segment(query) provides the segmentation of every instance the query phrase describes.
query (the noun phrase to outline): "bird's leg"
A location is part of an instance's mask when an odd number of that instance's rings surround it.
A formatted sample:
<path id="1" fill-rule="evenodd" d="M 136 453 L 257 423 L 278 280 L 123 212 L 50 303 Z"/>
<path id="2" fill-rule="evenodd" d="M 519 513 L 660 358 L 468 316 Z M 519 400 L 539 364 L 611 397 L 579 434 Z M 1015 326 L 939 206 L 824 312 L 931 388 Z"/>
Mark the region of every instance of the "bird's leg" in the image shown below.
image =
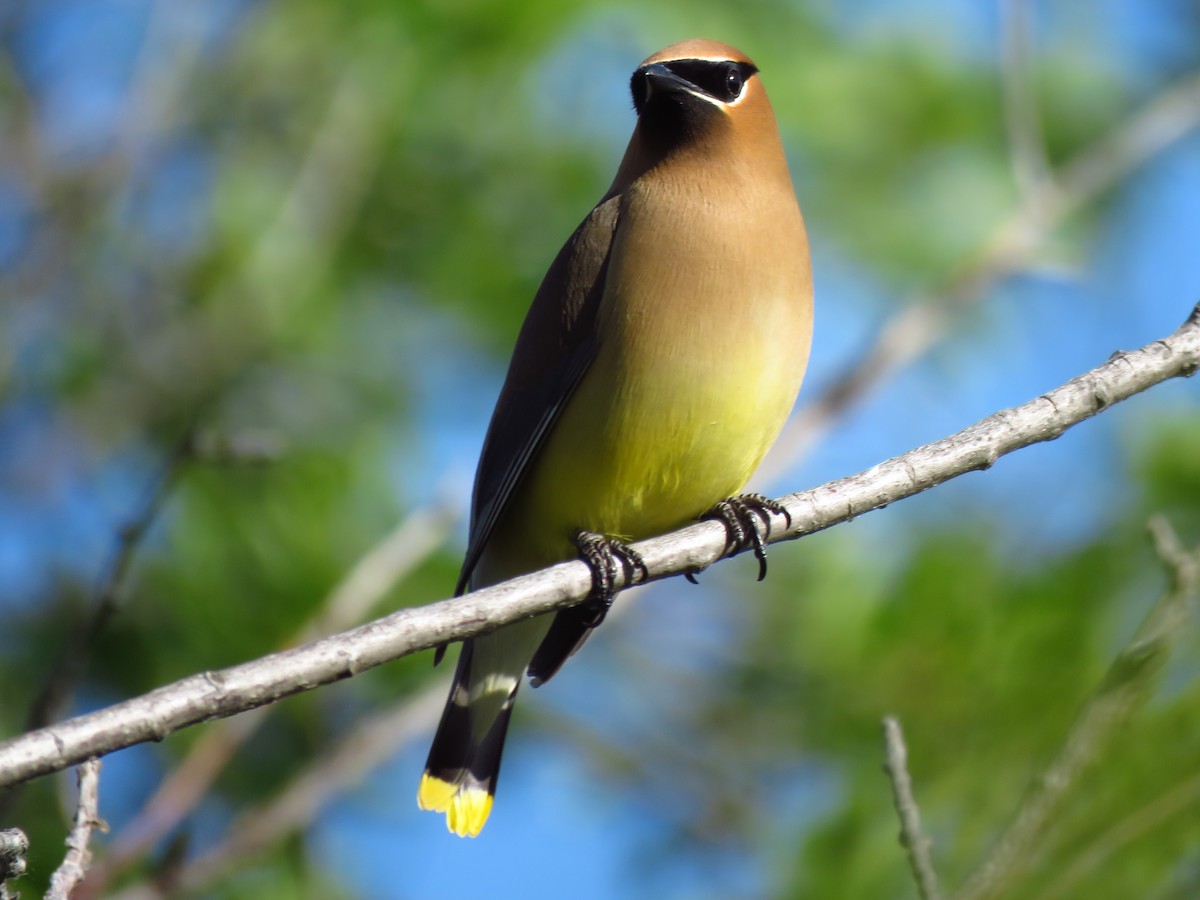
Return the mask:
<path id="1" fill-rule="evenodd" d="M 713 519 L 720 521 L 726 527 L 727 539 L 726 553 L 730 553 L 752 548 L 759 563 L 759 581 L 764 580 L 767 570 L 765 539 L 770 536 L 771 521 L 770 513 L 782 515 L 790 527 L 792 518 L 783 505 L 758 493 L 748 493 L 721 501 L 699 518 L 703 520 Z M 763 532 L 759 533 L 758 520 L 763 523 Z"/>
<path id="2" fill-rule="evenodd" d="M 592 572 L 592 588 L 585 600 L 579 605 L 561 610 L 555 615 L 548 632 L 536 651 L 527 669 L 532 685 L 537 687 L 549 680 L 570 656 L 576 652 L 594 628 L 602 623 L 613 602 L 618 566 L 624 571 L 626 584 L 630 585 L 648 576 L 648 570 L 640 554 L 624 543 L 596 533 L 580 531 L 571 539 L 581 558 Z"/>
<path id="3" fill-rule="evenodd" d="M 640 554 L 628 545 L 615 539 L 591 532 L 581 531 L 573 537 L 573 543 L 582 559 L 592 572 L 592 589 L 581 607 L 591 613 L 584 623 L 587 628 L 595 628 L 603 621 L 612 604 L 615 594 L 615 584 L 619 565 L 624 573 L 627 585 L 635 584 L 640 578 L 644 580 L 648 575 L 648 570 Z"/>

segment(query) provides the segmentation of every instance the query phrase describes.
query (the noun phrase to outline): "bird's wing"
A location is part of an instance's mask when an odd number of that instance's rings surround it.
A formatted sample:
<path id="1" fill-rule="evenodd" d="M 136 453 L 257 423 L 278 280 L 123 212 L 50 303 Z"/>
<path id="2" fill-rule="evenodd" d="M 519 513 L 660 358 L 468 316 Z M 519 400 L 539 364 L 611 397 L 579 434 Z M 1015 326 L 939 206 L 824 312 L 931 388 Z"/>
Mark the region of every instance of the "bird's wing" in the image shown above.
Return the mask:
<path id="1" fill-rule="evenodd" d="M 518 338 L 516 349 L 486 436 L 475 481 L 469 545 L 455 594 L 463 593 L 497 523 L 572 394 L 595 357 L 597 346 L 595 319 L 604 288 L 605 274 L 617 224 L 620 196 L 610 196 L 595 207 L 559 252 L 540 286 Z"/>

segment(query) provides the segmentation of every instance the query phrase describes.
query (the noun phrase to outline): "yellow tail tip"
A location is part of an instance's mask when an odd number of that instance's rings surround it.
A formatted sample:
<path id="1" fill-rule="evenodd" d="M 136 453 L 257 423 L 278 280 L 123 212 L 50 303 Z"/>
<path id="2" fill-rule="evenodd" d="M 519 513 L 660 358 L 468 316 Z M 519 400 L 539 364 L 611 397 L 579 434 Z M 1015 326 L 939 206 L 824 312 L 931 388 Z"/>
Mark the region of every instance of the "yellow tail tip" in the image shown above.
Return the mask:
<path id="1" fill-rule="evenodd" d="M 454 797 L 447 812 L 447 828 L 458 836 L 476 837 L 482 830 L 490 814 L 494 798 L 484 790 L 479 788 L 463 788 Z"/>
<path id="2" fill-rule="evenodd" d="M 458 790 L 458 784 L 448 782 L 426 773 L 422 777 L 419 787 L 417 798 L 419 809 L 441 812 L 445 812 Z"/>
<path id="3" fill-rule="evenodd" d="M 421 779 L 417 799 L 420 809 L 446 813 L 447 829 L 458 836 L 477 837 L 490 815 L 494 798 L 483 788 L 457 785 L 426 774 Z"/>

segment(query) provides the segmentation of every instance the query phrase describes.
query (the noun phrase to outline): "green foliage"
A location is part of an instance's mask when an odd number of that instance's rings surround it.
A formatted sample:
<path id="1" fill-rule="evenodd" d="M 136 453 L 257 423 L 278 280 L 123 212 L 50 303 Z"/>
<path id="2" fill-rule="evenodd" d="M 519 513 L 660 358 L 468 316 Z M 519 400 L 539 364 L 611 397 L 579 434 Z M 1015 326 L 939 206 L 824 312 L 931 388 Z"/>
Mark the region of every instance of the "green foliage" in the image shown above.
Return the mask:
<path id="1" fill-rule="evenodd" d="M 686 2 L 650 8 L 585 2 L 326 3 L 250 4 L 222 37 L 183 43 L 134 76 L 125 116 L 96 153 L 56 156 L 39 87 L 6 43 L 0 73 L 0 187 L 17 182 L 30 197 L 30 233 L 12 263 L 0 259 L 0 426 L 21 438 L 0 449 L 4 529 L 36 535 L 20 545 L 33 588 L 0 609 L 0 731 L 19 733 L 30 702 L 86 612 L 120 525 L 186 428 L 221 445 L 265 435 L 270 459 L 189 459 L 138 553 L 117 613 L 89 651 L 75 709 L 136 696 L 177 678 L 254 658 L 286 646 L 319 612 L 348 569 L 414 507 L 437 500 L 429 408 L 465 429 L 459 395 L 431 399 L 432 371 L 499 371 L 528 302 L 557 247 L 606 187 L 633 117 L 624 97 L 606 107 L 642 54 L 690 34 L 718 36 L 753 52 L 769 87 L 813 238 L 895 293 L 939 285 L 965 263 L 1016 201 L 995 65 L 949 46 L 936 22 L 894 33 L 858 33 L 828 4 Z M 616 692 L 662 687 L 661 733 L 615 740 L 603 723 L 523 711 L 589 761 L 635 816 L 666 824 L 642 849 L 649 866 L 699 868 L 732 847 L 773 897 L 876 898 L 912 893 L 881 761 L 879 718 L 892 712 L 905 724 L 917 793 L 943 881 L 955 887 L 981 862 L 1166 581 L 1142 528 L 1150 513 L 1164 513 L 1192 546 L 1200 537 L 1200 426 L 1192 410 L 1138 420 L 1123 436 L 1122 499 L 1106 530 L 1018 559 L 1005 535 L 1022 524 L 970 499 L 953 525 L 908 520 L 902 506 L 878 515 L 880 526 L 841 528 L 772 553 L 769 582 L 741 606 L 742 588 L 713 574 L 738 622 L 703 668 L 634 656 L 610 676 Z M 1190 896 L 1197 892 L 1198 639 L 1185 634 L 1147 701 L 1071 791 L 1012 897 Z M 205 815 L 163 836 L 185 857 L 246 809 L 271 796 L 369 713 L 423 689 L 433 675 L 426 655 L 280 704 L 205 795 Z M 1050 161 L 1061 164 L 1115 126 L 1135 101 L 1116 64 L 1077 52 L 1047 52 L 1036 77 Z M 350 897 L 352 879 L 295 835 L 203 890 L 212 897 Z M 63 782 L 34 782 L 4 814 L 31 837 L 31 875 L 16 887 L 34 897 L 61 857 Z M 375 613 L 442 598 L 452 589 L 462 548 L 447 544 L 379 600 Z M 145 751 L 166 772 L 203 736 L 201 726 Z M 177 189 L 172 160 L 194 157 L 199 190 Z M 119 831 L 142 798 L 112 797 L 101 793 Z M 132 881 L 170 867 L 166 844 L 125 877 Z M 1070 223 L 1069 242 L 1082 245 L 1099 213 L 1089 207 Z M 397 820 L 410 813 L 409 795 L 386 802 Z"/>

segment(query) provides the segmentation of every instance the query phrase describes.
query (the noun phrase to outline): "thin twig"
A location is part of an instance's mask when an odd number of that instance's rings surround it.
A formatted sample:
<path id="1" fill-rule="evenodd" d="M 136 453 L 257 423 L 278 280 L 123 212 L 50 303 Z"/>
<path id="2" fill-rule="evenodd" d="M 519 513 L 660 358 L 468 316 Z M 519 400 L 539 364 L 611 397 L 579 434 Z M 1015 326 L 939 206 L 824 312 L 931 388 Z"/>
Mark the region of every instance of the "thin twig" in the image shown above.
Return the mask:
<path id="1" fill-rule="evenodd" d="M 73 826 L 66 839 L 68 850 L 63 862 L 52 875 L 45 900 L 68 900 L 76 886 L 84 879 L 91 857 L 88 846 L 92 832 L 96 827 L 106 831 L 106 825 L 99 817 L 99 773 L 101 764 L 98 759 L 89 759 L 77 768 L 79 795 Z"/>
<path id="2" fill-rule="evenodd" d="M 427 732 L 443 706 L 450 679 L 444 678 L 433 681 L 402 702 L 357 724 L 332 750 L 301 773 L 265 804 L 239 817 L 218 844 L 200 856 L 186 862 L 167 879 L 141 882 L 109 896 L 109 900 L 151 900 L 204 891 L 207 886 L 236 866 L 256 857 L 264 848 L 311 823 L 334 796 L 354 784 L 395 753 L 397 747 Z"/>
<path id="3" fill-rule="evenodd" d="M 257 238 L 240 257 L 241 261 L 207 290 L 204 301 L 139 335 L 133 379 L 108 379 L 93 405 L 128 408 L 130 391 L 156 380 L 201 395 L 218 392 L 270 349 L 273 338 L 294 323 L 294 311 L 322 287 L 356 217 L 365 202 L 412 89 L 410 81 L 386 78 L 386 59 L 368 52 L 352 59 L 335 74 L 325 111 L 298 160 L 290 158 L 274 165 L 295 169 L 271 216 L 256 230 Z M 145 102 L 159 103 L 155 96 Z"/>
<path id="4" fill-rule="evenodd" d="M 906 849 L 915 880 L 922 900 L 939 900 L 940 894 L 937 876 L 931 860 L 931 841 L 921 830 L 919 810 L 913 792 L 911 779 L 907 766 L 907 751 L 901 727 L 897 718 L 889 716 L 883 719 L 882 725 L 885 747 L 885 763 L 883 768 L 891 784 L 895 808 L 900 822 L 900 843 Z"/>
<path id="5" fill-rule="evenodd" d="M 7 880 L 21 878 L 27 871 L 26 855 L 29 848 L 28 838 L 22 830 L 17 828 L 0 830 L 0 900 L 13 900 L 17 895 L 11 893 L 6 886 Z"/>
<path id="6" fill-rule="evenodd" d="M 89 616 L 66 647 L 47 678 L 27 717 L 25 728 L 31 730 L 42 727 L 59 716 L 76 682 L 82 673 L 94 642 L 119 607 L 129 572 L 145 535 L 154 521 L 179 474 L 192 457 L 193 431 L 189 428 L 168 454 L 160 472 L 148 491 L 141 505 L 118 530 L 116 544 L 110 561 L 92 596 Z"/>
<path id="7" fill-rule="evenodd" d="M 1060 900 L 1064 897 L 1080 896 L 1075 889 L 1079 881 L 1108 861 L 1123 847 L 1175 817 L 1185 813 L 1193 813 L 1200 801 L 1200 773 L 1179 784 L 1174 785 L 1132 814 L 1120 820 L 1102 834 L 1087 848 L 1078 854 L 1059 874 L 1046 890 L 1036 896 L 1036 900 Z M 1196 556 L 1200 560 L 1200 550 Z"/>
<path id="8" fill-rule="evenodd" d="M 200 892 L 223 873 L 254 858 L 264 849 L 285 836 L 310 824 L 335 796 L 360 781 L 369 772 L 394 755 L 397 746 L 430 732 L 430 726 L 444 707 L 449 681 L 449 676 L 432 681 L 402 702 L 361 722 L 336 746 L 290 782 L 271 800 L 236 820 L 222 840 L 210 850 L 181 867 L 171 888 L 188 893 Z"/>
<path id="9" fill-rule="evenodd" d="M 940 288 L 927 295 L 914 297 L 883 325 L 877 338 L 837 376 L 794 414 L 755 477 L 756 483 L 768 483 L 790 468 L 827 433 L 840 414 L 860 402 L 888 378 L 923 354 L 943 333 L 956 312 L 978 300 L 996 281 L 1025 267 L 1046 236 L 1070 214 L 1098 197 L 1128 174 L 1200 124 L 1200 74 L 1194 74 L 1169 87 L 1111 131 L 1062 165 L 1056 179 L 1043 179 L 1038 190 L 1022 196 L 1019 204 L 994 230 L 969 261 Z"/>
<path id="10" fill-rule="evenodd" d="M 413 511 L 364 555 L 345 575 L 331 593 L 318 616 L 292 639 L 292 643 L 298 643 L 341 630 L 363 621 L 390 590 L 431 556 L 447 539 L 458 517 L 449 502 L 442 500 Z"/>
<path id="11" fill-rule="evenodd" d="M 270 707 L 263 707 L 210 726 L 140 810 L 139 814 L 111 841 L 103 860 L 91 870 L 80 895 L 98 896 L 108 883 L 143 855 L 194 808 L 237 751 L 264 722 Z M 362 622 L 384 596 L 444 543 L 457 517 L 446 502 L 439 502 L 412 512 L 359 559 L 329 594 L 317 615 L 282 645 L 289 648 Z"/>
<path id="12" fill-rule="evenodd" d="M 1168 571 L 1170 583 L 1128 643 L 1116 657 L 1100 683 L 1077 716 L 1057 756 L 1027 793 L 1014 819 L 985 863 L 969 878 L 958 900 L 978 900 L 1009 895 L 1016 880 L 1033 865 L 1053 815 L 1083 772 L 1094 763 L 1142 704 L 1184 628 L 1200 590 L 1200 553 L 1194 555 L 1184 552 L 1168 522 L 1158 515 L 1147 523 L 1157 550 Z"/>
<path id="13" fill-rule="evenodd" d="M 92 595 L 86 620 L 81 623 L 50 670 L 27 715 L 24 730 L 28 732 L 44 727 L 60 717 L 69 700 L 75 685 L 84 672 L 94 643 L 118 609 L 122 600 L 126 581 L 144 537 L 153 523 L 180 474 L 193 457 L 194 427 L 189 427 L 169 452 L 157 477 L 148 490 L 140 506 L 117 530 L 116 542 L 109 562 Z M 15 805 L 21 794 L 20 786 L 0 792 L 0 816 L 6 815 Z"/>
<path id="14" fill-rule="evenodd" d="M 1030 16 L 1030 0 L 1000 0 L 1001 24 L 1001 52 L 1004 116 L 1014 176 L 1020 195 L 1034 203 L 1038 202 L 1044 186 L 1051 177 L 1046 147 L 1038 114 L 1032 67 Z"/>
<path id="15" fill-rule="evenodd" d="M 0 785 L 14 784 L 146 740 L 159 740 L 190 724 L 235 714 L 355 674 L 412 653 L 481 634 L 515 621 L 577 604 L 591 591 L 591 572 L 583 562 L 572 560 L 464 596 L 423 607 L 405 609 L 371 623 L 310 644 L 219 671 L 198 674 L 102 710 L 0 743 Z M 772 541 L 788 540 L 819 531 L 920 492 L 965 473 L 988 468 L 1001 456 L 1035 443 L 1050 440 L 1114 404 L 1169 379 L 1194 374 L 1200 367 L 1200 308 L 1175 333 L 1135 351 L 1115 354 L 1104 364 L 1019 407 L 1001 411 L 956 434 L 880 464 L 868 470 L 783 499 L 791 524 L 774 515 Z M 717 522 L 704 522 L 634 546 L 646 564 L 646 581 L 703 569 L 727 554 L 727 530 Z M 624 573 L 618 573 L 617 590 L 629 585 Z"/>
<path id="16" fill-rule="evenodd" d="M 119 607 L 122 600 L 126 581 L 144 537 L 156 518 L 180 473 L 193 458 L 194 427 L 189 427 L 169 452 L 157 477 L 148 490 L 140 506 L 117 530 L 116 542 L 109 562 L 92 595 L 86 620 L 81 623 L 50 670 L 27 714 L 24 731 L 29 732 L 42 728 L 60 717 L 69 700 L 75 685 L 83 674 L 95 642 Z M 0 816 L 7 815 L 15 806 L 23 791 L 17 786 L 0 792 Z"/>

